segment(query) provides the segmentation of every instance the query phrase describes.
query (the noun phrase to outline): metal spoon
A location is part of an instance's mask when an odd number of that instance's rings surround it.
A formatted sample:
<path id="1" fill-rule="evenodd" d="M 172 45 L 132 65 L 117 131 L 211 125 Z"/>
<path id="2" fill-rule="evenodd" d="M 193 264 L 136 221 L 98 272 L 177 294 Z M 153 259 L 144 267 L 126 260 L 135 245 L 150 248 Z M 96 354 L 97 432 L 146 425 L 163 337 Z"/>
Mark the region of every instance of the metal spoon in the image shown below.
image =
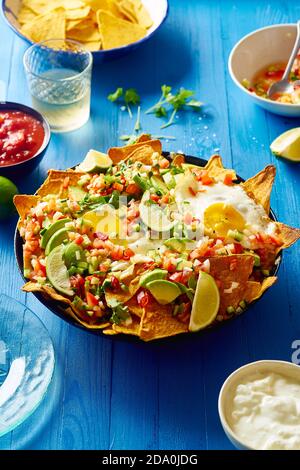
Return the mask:
<path id="1" fill-rule="evenodd" d="M 290 57 L 283 76 L 281 80 L 271 85 L 267 92 L 268 98 L 273 99 L 274 95 L 278 94 L 293 93 L 295 84 L 299 85 L 299 81 L 293 82 L 295 83 L 290 83 L 289 80 L 290 73 L 296 57 L 300 48 L 300 20 L 297 23 L 297 35 L 295 43 Z"/>

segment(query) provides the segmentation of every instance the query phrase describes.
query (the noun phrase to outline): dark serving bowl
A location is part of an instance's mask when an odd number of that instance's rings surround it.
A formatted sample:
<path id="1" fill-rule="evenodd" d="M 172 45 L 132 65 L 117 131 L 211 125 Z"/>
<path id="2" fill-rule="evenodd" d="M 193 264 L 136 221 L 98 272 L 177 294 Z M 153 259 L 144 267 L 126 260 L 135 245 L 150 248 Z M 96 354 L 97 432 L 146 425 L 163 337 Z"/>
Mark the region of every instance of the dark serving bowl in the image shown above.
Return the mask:
<path id="1" fill-rule="evenodd" d="M 0 166 L 0 175 L 15 179 L 22 177 L 31 172 L 36 168 L 42 159 L 46 151 L 49 144 L 51 133 L 50 128 L 48 122 L 39 112 L 32 108 L 22 104 L 12 102 L 2 101 L 0 104 L 0 112 L 5 110 L 12 111 L 20 111 L 29 115 L 30 115 L 39 121 L 43 126 L 45 134 L 43 143 L 35 155 L 26 160 L 20 162 L 5 166 Z"/>
<path id="2" fill-rule="evenodd" d="M 65 308 L 63 304 L 51 299 L 45 297 L 40 293 L 33 293 L 37 299 L 53 313 L 72 325 L 83 330 L 93 334 L 100 335 L 107 338 L 112 338 L 102 333 L 102 330 L 92 329 L 88 329 L 77 322 L 65 312 Z M 23 275 L 23 241 L 16 227 L 14 241 L 15 254 L 20 273 L 26 283 L 26 281 Z M 189 156 L 185 155 L 186 161 L 188 163 L 199 166 L 204 166 L 207 164 L 207 160 L 193 156 Z M 140 338 L 129 335 L 119 334 L 112 337 L 119 339 L 125 339 L 129 341 L 141 342 Z M 276 262 L 270 275 L 275 276 L 277 275 L 282 259 L 282 254 L 277 255 Z M 170 341 L 188 336 L 184 333 L 173 337 L 154 340 L 154 342 L 161 342 Z M 212 327 L 200 331 L 196 334 L 194 333 L 189 335 L 195 337 L 212 328 L 220 327 L 225 322 L 220 322 Z M 277 219 L 271 208 L 269 216 L 272 220 L 277 221 Z M 237 182 L 240 183 L 246 180 L 238 176 Z M 170 154 L 167 152 L 162 152 L 166 158 L 170 158 Z M 230 320 L 226 320 L 225 324 L 238 317 L 234 315 Z M 249 306 L 253 305 L 257 301 L 253 301 Z M 245 312 L 249 307 L 244 310 Z M 153 341 L 149 342 L 153 344 Z"/>

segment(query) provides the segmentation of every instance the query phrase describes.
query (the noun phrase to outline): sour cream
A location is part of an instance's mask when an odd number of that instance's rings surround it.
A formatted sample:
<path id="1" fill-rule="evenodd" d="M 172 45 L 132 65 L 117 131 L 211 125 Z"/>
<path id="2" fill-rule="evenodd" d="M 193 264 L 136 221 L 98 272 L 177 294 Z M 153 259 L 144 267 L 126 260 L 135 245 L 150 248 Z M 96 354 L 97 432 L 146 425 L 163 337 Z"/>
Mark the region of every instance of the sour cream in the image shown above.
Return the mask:
<path id="1" fill-rule="evenodd" d="M 300 450 L 300 373 L 296 374 L 285 371 L 283 373 L 270 369 L 258 370 L 243 376 L 239 381 L 236 377 L 236 382 L 230 387 L 226 401 L 226 417 L 227 423 L 237 438 L 243 443 L 253 449 L 266 450 Z"/>

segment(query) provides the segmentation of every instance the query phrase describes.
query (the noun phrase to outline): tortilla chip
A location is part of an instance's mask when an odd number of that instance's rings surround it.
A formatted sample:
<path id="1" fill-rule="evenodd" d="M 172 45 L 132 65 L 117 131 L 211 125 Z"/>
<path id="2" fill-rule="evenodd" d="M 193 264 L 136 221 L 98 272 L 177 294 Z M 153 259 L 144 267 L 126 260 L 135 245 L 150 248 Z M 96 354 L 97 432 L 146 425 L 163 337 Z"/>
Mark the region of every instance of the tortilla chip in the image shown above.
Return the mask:
<path id="1" fill-rule="evenodd" d="M 209 175 L 214 178 L 218 181 L 222 181 L 223 182 L 226 175 L 231 175 L 232 180 L 233 180 L 237 179 L 236 172 L 233 170 L 224 168 L 222 161 L 222 158 L 218 155 L 212 155 L 208 161 L 208 162 L 204 168 L 208 171 Z"/>
<path id="2" fill-rule="evenodd" d="M 252 197 L 258 204 L 262 205 L 266 212 L 269 214 L 270 208 L 270 199 L 272 188 L 274 181 L 276 173 L 276 169 L 274 165 L 269 165 L 256 175 L 249 179 L 243 183 L 241 185 L 250 197 Z"/>
<path id="3" fill-rule="evenodd" d="M 116 164 L 123 160 L 124 160 L 138 148 L 145 146 L 145 142 L 147 146 L 151 146 L 153 152 L 158 152 L 160 155 L 162 152 L 162 146 L 160 141 L 158 140 L 149 140 L 146 142 L 142 141 L 135 144 L 121 147 L 113 147 L 108 150 L 108 154 L 109 156 L 112 160 L 114 164 Z"/>
<path id="4" fill-rule="evenodd" d="M 248 303 L 250 303 L 260 298 L 266 290 L 270 287 L 277 281 L 277 277 L 273 276 L 272 276 L 265 278 L 262 283 L 261 283 L 254 281 L 248 281 L 246 287 L 244 296 L 244 300 Z"/>
<path id="5" fill-rule="evenodd" d="M 128 300 L 125 304 L 129 309 L 132 313 L 141 318 L 143 313 L 143 308 L 139 306 L 139 305 L 135 296 L 132 297 L 132 298 Z"/>
<path id="6" fill-rule="evenodd" d="M 151 135 L 149 134 L 143 133 L 145 134 L 142 134 L 137 138 L 136 143 L 144 142 L 152 140 L 151 139 Z"/>
<path id="7" fill-rule="evenodd" d="M 13 201 L 19 215 L 21 219 L 25 219 L 25 218 L 30 210 L 32 208 L 36 206 L 40 199 L 40 197 L 39 196 L 31 195 L 20 195 L 18 194 L 14 196 Z"/>
<path id="8" fill-rule="evenodd" d="M 103 10 L 97 10 L 97 18 L 103 49 L 111 49 L 127 45 L 135 42 L 145 37 L 147 33 L 146 29 L 136 24 L 131 23 L 128 21 L 116 17 L 110 13 Z"/>
<path id="9" fill-rule="evenodd" d="M 115 304 L 116 302 L 120 302 L 124 304 L 130 300 L 135 294 L 138 291 L 139 287 L 140 276 L 136 276 L 134 279 L 129 282 L 124 282 L 127 286 L 129 291 L 115 292 L 113 290 L 107 289 L 105 292 L 105 298 L 108 306 Z"/>
<path id="10" fill-rule="evenodd" d="M 101 50 L 101 41 L 88 41 L 90 42 L 85 42 L 83 43 L 86 49 L 87 49 L 92 52 L 95 51 Z"/>
<path id="11" fill-rule="evenodd" d="M 300 229 L 294 228 L 279 222 L 276 222 L 276 225 L 279 230 L 283 243 L 282 247 L 280 247 L 280 250 L 283 249 L 290 247 L 293 244 L 299 239 L 300 239 Z"/>
<path id="12" fill-rule="evenodd" d="M 55 170 L 49 170 L 47 178 L 40 188 L 37 190 L 36 195 L 42 197 L 46 196 L 50 194 L 55 194 L 61 196 L 65 193 L 68 193 L 68 189 L 63 189 L 65 178 L 69 178 L 69 185 L 76 185 L 81 176 L 86 173 L 69 170 L 65 171 Z"/>
<path id="13" fill-rule="evenodd" d="M 153 25 L 153 21 L 147 9 L 144 5 L 140 0 L 127 0 L 130 4 L 131 2 L 134 13 L 134 15 L 139 25 L 145 27 L 143 28 L 149 29 Z M 122 4 L 126 1 L 122 0 L 121 4 Z"/>
<path id="14" fill-rule="evenodd" d="M 175 166 L 180 167 L 185 163 L 185 156 L 182 154 L 176 154 L 172 160 L 172 164 Z"/>
<path id="15" fill-rule="evenodd" d="M 112 325 L 112 329 L 117 333 L 129 334 L 130 335 L 139 336 L 140 324 L 140 318 L 136 317 L 137 316 L 132 315 L 132 323 L 128 325 L 120 325 L 114 324 Z"/>
<path id="16" fill-rule="evenodd" d="M 254 257 L 251 255 L 228 255 L 230 256 L 209 257 L 210 265 L 210 274 L 218 281 L 220 294 L 220 302 L 219 315 L 226 316 L 227 307 L 231 306 L 236 308 L 241 301 L 244 300 L 246 286 L 253 269 L 254 261 Z M 239 284 L 233 288 L 233 283 Z"/>
<path id="17" fill-rule="evenodd" d="M 104 329 L 103 332 L 105 335 L 109 336 L 113 336 L 119 334 L 111 328 L 108 329 Z"/>
<path id="18" fill-rule="evenodd" d="M 70 29 L 68 32 L 68 38 L 79 41 L 84 43 L 87 42 L 100 42 L 101 40 L 101 36 L 98 29 L 96 25 L 95 25 L 91 22 L 85 22 L 84 27 L 80 28 L 75 27 L 74 29 Z"/>
<path id="19" fill-rule="evenodd" d="M 67 8 L 65 12 L 66 14 L 66 19 L 69 20 L 73 20 L 84 19 L 88 17 L 90 12 L 90 7 L 88 6 L 84 7 L 83 7 L 71 9 Z"/>
<path id="20" fill-rule="evenodd" d="M 129 0 L 123 0 L 118 4 L 118 8 L 125 18 L 127 20 L 133 23 L 139 23 L 136 15 L 133 3 Z"/>
<path id="21" fill-rule="evenodd" d="M 147 341 L 176 335 L 182 333 L 188 332 L 188 320 L 185 324 L 172 315 L 173 307 L 171 304 L 161 305 L 154 301 L 144 310 L 141 323 L 139 335 L 142 340 Z"/>
<path id="22" fill-rule="evenodd" d="M 31 8 L 22 4 L 17 18 L 20 25 L 31 22 L 33 20 L 34 20 L 37 15 Z"/>
<path id="23" fill-rule="evenodd" d="M 30 39 L 35 42 L 39 42 L 50 39 L 58 39 L 56 38 L 64 39 L 65 37 L 66 17 L 64 9 L 58 8 L 46 14 L 38 16 L 30 22 L 23 25 L 20 30 L 22 34 L 23 34 Z"/>
<path id="24" fill-rule="evenodd" d="M 129 160 L 133 163 L 134 162 L 140 162 L 145 164 L 146 165 L 151 165 L 152 163 L 153 150 L 151 146 L 147 145 L 147 141 L 144 145 L 136 149 L 130 154 L 128 156 L 125 161 Z"/>

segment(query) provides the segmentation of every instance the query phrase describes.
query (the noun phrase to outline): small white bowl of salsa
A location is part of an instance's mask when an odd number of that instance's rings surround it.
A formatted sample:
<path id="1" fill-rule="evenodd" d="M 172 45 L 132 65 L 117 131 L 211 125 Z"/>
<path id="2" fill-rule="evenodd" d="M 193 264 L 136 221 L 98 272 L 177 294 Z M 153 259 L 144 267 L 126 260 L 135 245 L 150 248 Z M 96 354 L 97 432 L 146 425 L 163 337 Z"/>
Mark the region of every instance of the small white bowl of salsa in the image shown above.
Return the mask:
<path id="1" fill-rule="evenodd" d="M 235 84 L 257 104 L 263 108 L 273 113 L 285 116 L 294 117 L 300 117 L 300 89 L 295 88 L 293 95 L 276 96 L 276 101 L 266 98 L 266 92 L 269 86 L 275 81 L 280 80 L 294 45 L 296 38 L 297 29 L 296 24 L 280 24 L 266 27 L 257 30 L 245 36 L 235 45 L 230 54 L 228 64 L 230 74 Z M 300 50 L 299 55 L 296 60 L 290 78 L 291 82 L 300 79 Z"/>

